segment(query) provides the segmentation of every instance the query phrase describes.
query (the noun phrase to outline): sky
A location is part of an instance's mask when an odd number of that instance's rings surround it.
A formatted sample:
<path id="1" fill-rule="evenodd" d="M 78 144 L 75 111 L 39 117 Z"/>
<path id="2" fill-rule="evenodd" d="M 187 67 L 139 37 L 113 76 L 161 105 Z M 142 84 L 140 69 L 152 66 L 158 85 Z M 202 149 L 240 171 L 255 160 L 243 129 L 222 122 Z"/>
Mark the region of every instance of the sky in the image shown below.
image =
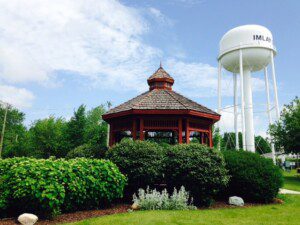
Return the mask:
<path id="1" fill-rule="evenodd" d="M 220 39 L 229 30 L 237 26 L 249 24 L 257 24 L 265 26 L 271 30 L 277 51 L 275 62 L 280 107 L 290 102 L 300 91 L 299 61 L 298 54 L 300 50 L 300 1 L 296 0 L 283 1 L 275 0 L 230 1 L 196 0 L 150 0 L 146 1 L 120 0 L 8 0 L 0 0 L 0 100 L 7 102 L 26 113 L 26 124 L 30 126 L 35 120 L 45 118 L 51 115 L 70 118 L 77 107 L 83 103 L 89 109 L 110 101 L 115 106 L 134 97 L 148 89 L 146 79 L 155 72 L 161 62 L 166 71 L 176 80 L 173 89 L 197 102 L 215 110 L 217 109 L 217 60 Z M 253 73 L 254 126 L 256 134 L 265 135 L 267 130 L 266 99 L 264 77 L 262 72 Z M 233 119 L 232 108 L 233 100 L 232 75 L 224 70 L 222 77 L 223 108 L 221 126 L 224 132 L 233 130 Z M 274 105 L 274 95 L 270 94 Z"/>

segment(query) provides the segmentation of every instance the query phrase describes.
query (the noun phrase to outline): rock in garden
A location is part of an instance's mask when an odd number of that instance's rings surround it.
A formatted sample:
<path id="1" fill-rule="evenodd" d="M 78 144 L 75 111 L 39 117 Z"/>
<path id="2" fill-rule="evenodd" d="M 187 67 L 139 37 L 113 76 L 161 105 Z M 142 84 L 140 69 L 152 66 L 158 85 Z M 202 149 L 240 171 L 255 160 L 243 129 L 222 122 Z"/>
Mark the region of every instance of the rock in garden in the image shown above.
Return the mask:
<path id="1" fill-rule="evenodd" d="M 137 203 L 133 203 L 131 207 L 133 211 L 134 210 L 138 210 L 139 209 L 139 205 Z"/>
<path id="2" fill-rule="evenodd" d="M 244 202 L 242 198 L 235 196 L 233 196 L 229 198 L 229 204 L 232 205 L 240 206 L 244 206 Z"/>
<path id="3" fill-rule="evenodd" d="M 38 219 L 38 217 L 36 215 L 27 213 L 25 213 L 21 215 L 18 218 L 18 220 L 21 224 L 26 225 L 32 225 L 36 223 Z"/>

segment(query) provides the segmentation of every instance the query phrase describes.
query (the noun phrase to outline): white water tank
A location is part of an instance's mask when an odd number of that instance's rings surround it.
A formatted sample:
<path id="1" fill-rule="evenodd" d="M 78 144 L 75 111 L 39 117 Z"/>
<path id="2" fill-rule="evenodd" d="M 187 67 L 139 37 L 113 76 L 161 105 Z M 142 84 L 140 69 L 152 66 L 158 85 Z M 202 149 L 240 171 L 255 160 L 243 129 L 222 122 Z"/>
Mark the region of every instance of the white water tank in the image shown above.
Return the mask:
<path id="1" fill-rule="evenodd" d="M 273 44 L 273 37 L 271 32 L 266 28 L 262 26 L 258 25 L 244 25 L 232 29 L 227 32 L 222 38 L 220 42 L 220 50 L 218 59 L 221 63 L 224 68 L 229 71 L 233 73 L 239 73 L 240 70 L 239 65 L 239 50 L 243 48 L 243 68 L 252 72 L 261 70 L 270 63 L 271 57 L 271 50 L 275 56 L 276 50 Z"/>

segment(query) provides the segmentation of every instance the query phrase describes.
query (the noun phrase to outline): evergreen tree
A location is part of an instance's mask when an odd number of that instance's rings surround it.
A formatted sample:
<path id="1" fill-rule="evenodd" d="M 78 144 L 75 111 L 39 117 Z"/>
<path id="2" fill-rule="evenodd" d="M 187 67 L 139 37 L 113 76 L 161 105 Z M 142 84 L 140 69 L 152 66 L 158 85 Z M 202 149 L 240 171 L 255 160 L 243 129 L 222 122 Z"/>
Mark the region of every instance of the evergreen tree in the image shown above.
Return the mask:
<path id="1" fill-rule="evenodd" d="M 71 118 L 67 125 L 67 134 L 66 134 L 68 139 L 69 145 L 70 150 L 75 148 L 85 143 L 84 141 L 84 137 L 86 121 L 86 109 L 85 105 L 80 105 L 78 109 L 75 112 L 74 110 L 74 114 Z"/>

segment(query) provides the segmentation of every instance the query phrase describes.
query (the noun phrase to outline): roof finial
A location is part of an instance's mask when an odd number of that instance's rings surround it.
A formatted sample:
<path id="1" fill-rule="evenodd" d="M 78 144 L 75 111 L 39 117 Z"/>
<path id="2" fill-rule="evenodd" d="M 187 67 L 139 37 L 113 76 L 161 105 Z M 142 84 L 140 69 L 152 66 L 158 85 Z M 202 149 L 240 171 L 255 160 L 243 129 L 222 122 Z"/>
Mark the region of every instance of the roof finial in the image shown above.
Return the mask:
<path id="1" fill-rule="evenodd" d="M 162 68 L 162 61 L 160 59 L 160 68 Z"/>

